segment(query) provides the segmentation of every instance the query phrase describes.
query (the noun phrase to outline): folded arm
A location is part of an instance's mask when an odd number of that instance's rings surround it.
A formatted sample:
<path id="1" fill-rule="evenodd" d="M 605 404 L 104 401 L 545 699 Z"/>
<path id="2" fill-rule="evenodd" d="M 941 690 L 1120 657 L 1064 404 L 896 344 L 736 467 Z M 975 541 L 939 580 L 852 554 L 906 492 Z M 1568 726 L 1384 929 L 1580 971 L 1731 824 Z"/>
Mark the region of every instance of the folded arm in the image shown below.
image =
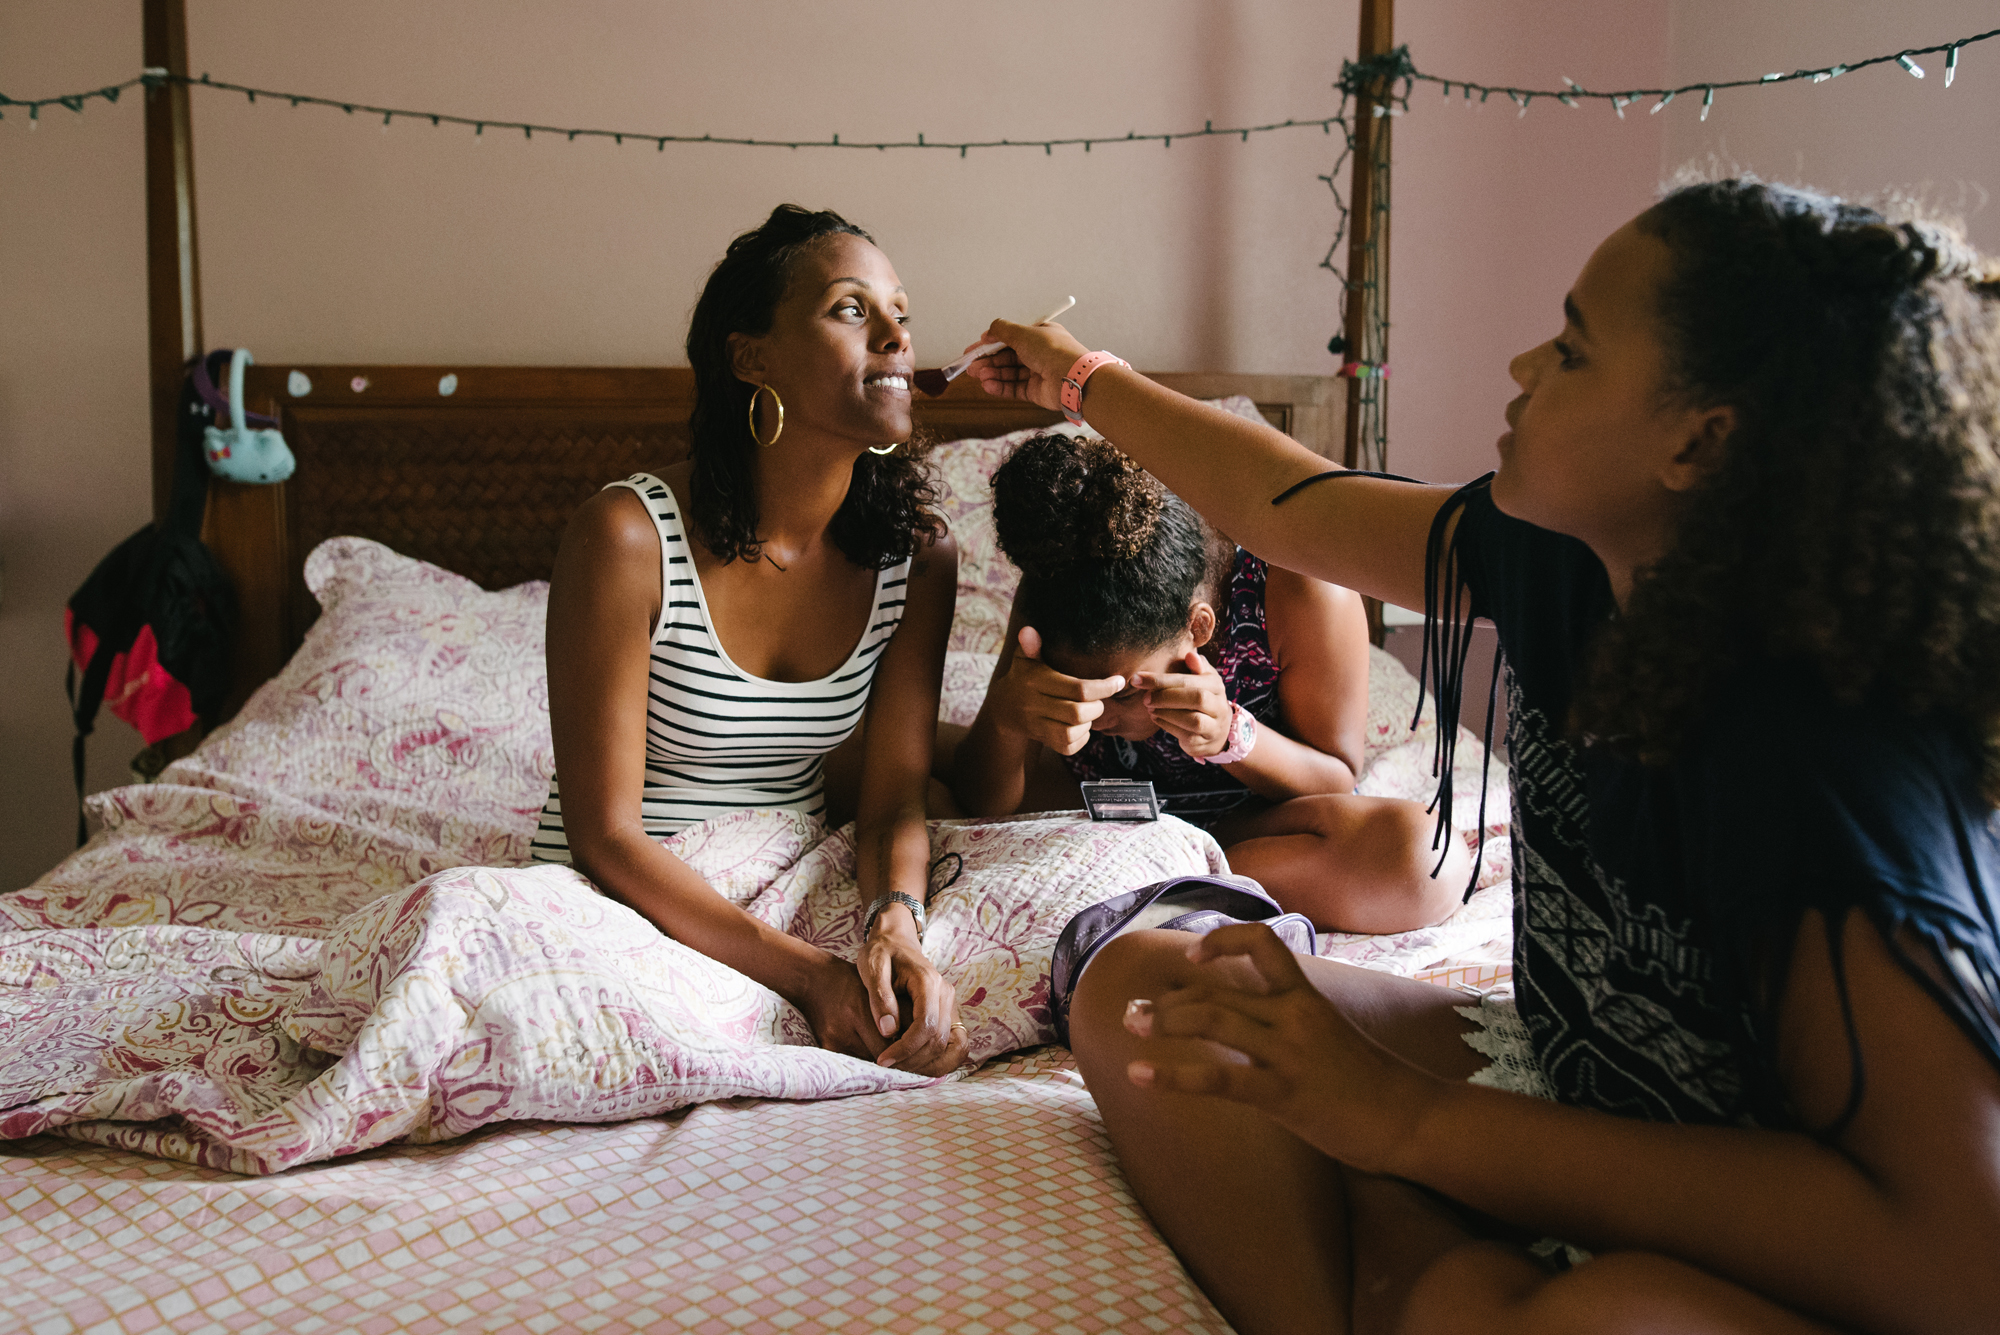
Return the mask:
<path id="1" fill-rule="evenodd" d="M 661 607 L 659 539 L 642 502 L 626 488 L 602 491 L 583 506 L 565 533 L 551 582 L 547 635 L 551 726 L 562 799 L 564 828 L 574 865 L 604 892 L 634 908 L 672 938 L 766 985 L 802 1008 L 824 1046 L 870 1058 L 888 1044 L 870 1020 L 866 996 L 852 964 L 762 922 L 723 898 L 702 877 L 648 834 L 641 821 L 652 631 Z"/>
<path id="2" fill-rule="evenodd" d="M 856 835 L 857 880 L 864 905 L 893 890 L 926 904 L 931 850 L 925 806 L 944 663 L 956 591 L 956 546 L 948 535 L 916 552 L 911 561 L 903 619 L 881 657 L 871 689 L 865 731 Z M 897 903 L 877 915 L 856 966 L 868 988 L 877 1028 L 897 1040 L 878 1058 L 885 1064 L 938 1075 L 957 1067 L 965 1052 L 965 1030 L 950 1028 L 957 1019 L 956 992 L 926 957 L 913 912 Z M 901 1020 L 898 991 L 909 997 L 908 1024 Z"/>

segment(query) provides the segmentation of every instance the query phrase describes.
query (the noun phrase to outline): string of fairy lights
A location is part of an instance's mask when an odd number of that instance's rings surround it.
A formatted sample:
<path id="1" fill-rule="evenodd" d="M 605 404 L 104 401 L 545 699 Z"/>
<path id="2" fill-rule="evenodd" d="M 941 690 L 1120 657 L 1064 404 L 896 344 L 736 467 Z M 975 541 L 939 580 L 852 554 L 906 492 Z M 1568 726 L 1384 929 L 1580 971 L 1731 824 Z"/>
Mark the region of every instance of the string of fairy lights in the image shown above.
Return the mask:
<path id="1" fill-rule="evenodd" d="M 1408 111 L 1407 48 L 1361 62 L 1344 61 L 1338 84 L 1342 99 L 1336 121 L 1343 126 L 1343 149 L 1331 168 L 1317 178 L 1329 188 L 1338 217 L 1335 233 L 1319 266 L 1340 281 L 1344 293 L 1362 295 L 1358 327 L 1345 327 L 1327 343 L 1328 352 L 1338 358 L 1339 374 L 1354 383 L 1349 408 L 1355 425 L 1356 467 L 1379 471 L 1386 468 L 1388 432 L 1389 277 L 1384 242 L 1391 205 L 1392 134 L 1395 117 Z M 1368 140 L 1368 199 L 1373 224 L 1363 230 L 1347 265 L 1337 261 L 1353 215 L 1341 190 L 1342 171 L 1360 150 L 1364 135 Z M 1367 124 L 1357 125 L 1349 110 L 1361 96 L 1370 97 L 1373 113 Z"/>
<path id="2" fill-rule="evenodd" d="M 1241 139 L 1285 130 L 1318 128 L 1329 135 L 1340 120 L 1338 115 L 1219 127 L 1210 119 L 1200 129 L 1026 138 L 932 139 L 920 132 L 910 139 L 843 140 L 837 132 L 824 138 L 769 139 L 743 135 L 668 133 L 565 126 L 395 107 L 265 88 L 150 68 L 134 78 L 103 87 L 33 99 L 18 99 L 0 93 L 0 121 L 8 108 L 25 109 L 29 127 L 34 129 L 44 108 L 61 108 L 80 114 L 94 99 L 114 103 L 131 88 L 173 84 L 246 96 L 249 102 L 337 109 L 350 116 L 379 118 L 384 130 L 397 121 L 472 128 L 477 138 L 489 130 L 535 136 L 652 144 L 660 152 L 670 144 L 700 144 L 792 149 L 924 150 L 957 152 L 962 158 L 975 149 L 1039 148 L 1051 156 L 1055 148 L 1157 143 L 1170 148 L 1174 141 L 1217 137 Z M 1657 113 L 1685 94 L 1701 93 L 1704 120 L 1717 92 L 1803 81 L 1820 83 L 1875 65 L 1897 64 L 1916 79 L 1927 77 L 1919 58 L 1943 54 L 1945 87 L 1955 81 L 1962 49 L 2000 36 L 2000 28 L 1929 46 L 1751 79 L 1697 81 L 1672 88 L 1631 88 L 1614 91 L 1594 91 L 1566 78 L 1562 89 L 1532 89 L 1438 76 L 1415 69 L 1405 48 L 1353 67 L 1371 76 L 1387 72 L 1402 81 L 1438 84 L 1447 98 L 1455 91 L 1468 103 L 1476 92 L 1482 104 L 1497 92 L 1517 105 L 1522 115 L 1537 98 L 1575 108 L 1590 100 L 1607 101 L 1622 120 L 1626 108 L 1649 98 L 1659 99 L 1650 110 Z"/>
<path id="3" fill-rule="evenodd" d="M 1673 87 L 1592 90 L 1565 75 L 1562 88 L 1529 88 L 1432 75 L 1414 67 L 1407 46 L 1363 61 L 1342 62 L 1339 110 L 1328 116 L 1220 126 L 1208 119 L 1200 129 L 1019 138 L 932 139 L 921 133 L 905 139 L 761 138 L 747 135 L 668 133 L 565 126 L 392 107 L 258 87 L 153 68 L 118 84 L 42 98 L 18 99 L 0 93 L 0 121 L 21 108 L 32 131 L 46 107 L 82 114 L 92 100 L 114 104 L 129 90 L 173 85 L 244 96 L 249 103 L 337 109 L 347 115 L 379 120 L 384 134 L 397 122 L 471 128 L 476 140 L 491 132 L 566 140 L 611 140 L 614 146 L 651 144 L 659 154 L 670 145 L 722 145 L 757 148 L 956 152 L 963 159 L 973 150 L 1082 148 L 1157 143 L 1170 150 L 1176 140 L 1238 138 L 1316 127 L 1329 136 L 1339 127 L 1343 149 L 1330 170 L 1318 177 L 1334 196 L 1337 232 L 1319 266 L 1335 274 L 1347 292 L 1362 291 L 1366 316 L 1360 329 L 1347 329 L 1330 341 L 1328 351 L 1341 359 L 1340 374 L 1357 382 L 1360 466 L 1380 469 L 1387 454 L 1388 277 L 1382 243 L 1390 207 L 1392 120 L 1409 112 L 1416 84 L 1438 85 L 1445 101 L 1478 108 L 1498 93 L 1524 117 L 1537 99 L 1577 111 L 1590 102 L 1603 102 L 1623 121 L 1629 108 L 1651 99 L 1650 114 L 1660 114 L 1682 97 L 1700 94 L 1700 120 L 1707 121 L 1719 93 L 1804 82 L 1818 85 L 1873 66 L 1896 65 L 1917 81 L 1929 75 L 1921 60 L 1943 55 L 1943 88 L 1956 82 L 1962 49 L 2000 37 L 1998 28 L 1932 45 L 1754 78 L 1697 81 Z M 1373 225 L 1366 230 L 1349 267 L 1336 261 L 1352 218 L 1340 184 L 1340 171 L 1357 151 L 1363 133 L 1369 136 Z M 1364 93 L 1372 106 L 1371 125 L 1357 126 L 1349 111 Z"/>
<path id="4" fill-rule="evenodd" d="M 1700 119 L 1706 122 L 1718 91 L 1753 88 L 1803 81 L 1819 84 L 1871 66 L 1895 64 L 1916 80 L 1926 79 L 1927 71 L 1917 58 L 1941 54 L 1945 57 L 1942 85 L 1949 90 L 1958 74 L 1960 49 L 2000 36 L 1998 28 L 1951 41 L 1826 66 L 1767 73 L 1757 78 L 1689 83 L 1673 88 L 1640 88 L 1606 92 L 1589 90 L 1565 76 L 1563 89 L 1529 89 L 1442 78 L 1409 68 L 1405 49 L 1403 67 L 1395 71 L 1397 78 L 1439 85 L 1448 100 L 1456 89 L 1467 103 L 1476 91 L 1482 104 L 1494 93 L 1503 94 L 1524 115 L 1535 98 L 1550 99 L 1573 110 L 1590 100 L 1604 101 L 1623 121 L 1626 108 L 1649 98 L 1659 99 L 1648 109 L 1652 115 L 1664 110 L 1682 95 L 1701 93 Z"/>

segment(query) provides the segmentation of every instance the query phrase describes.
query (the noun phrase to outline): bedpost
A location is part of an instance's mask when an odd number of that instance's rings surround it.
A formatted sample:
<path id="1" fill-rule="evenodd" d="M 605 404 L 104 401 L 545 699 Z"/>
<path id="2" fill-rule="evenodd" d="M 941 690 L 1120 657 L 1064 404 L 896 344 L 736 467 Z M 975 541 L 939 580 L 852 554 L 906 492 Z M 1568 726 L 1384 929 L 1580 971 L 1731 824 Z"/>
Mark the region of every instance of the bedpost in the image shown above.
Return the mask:
<path id="1" fill-rule="evenodd" d="M 153 511 L 156 522 L 165 516 L 171 491 L 177 427 L 176 410 L 184 364 L 203 351 L 189 97 L 185 84 L 165 83 L 147 88 L 145 95 L 146 180 Z M 143 62 L 146 68 L 183 76 L 187 73 L 185 0 L 143 0 Z"/>
<path id="2" fill-rule="evenodd" d="M 1387 184 L 1378 177 L 1378 138 L 1386 147 L 1388 103 L 1393 84 L 1385 80 L 1361 86 L 1355 92 L 1345 321 L 1345 362 L 1366 361 L 1370 350 L 1367 334 L 1372 307 L 1386 317 L 1388 242 L 1388 218 L 1377 210 L 1379 187 Z M 1365 63 L 1393 51 L 1393 0 L 1361 0 L 1356 63 Z M 1343 462 L 1346 467 L 1382 467 L 1384 460 L 1363 460 L 1361 435 L 1365 379 L 1348 378 Z M 1378 108 L 1382 109 L 1380 132 L 1376 124 Z"/>
<path id="3" fill-rule="evenodd" d="M 1352 363 L 1383 359 L 1369 335 L 1373 315 L 1387 316 L 1389 227 L 1386 208 L 1378 211 L 1378 196 L 1387 194 L 1386 154 L 1390 122 L 1387 111 L 1394 83 L 1386 79 L 1357 88 L 1354 101 L 1353 144 L 1343 362 Z M 1358 376 L 1347 378 L 1342 463 L 1349 468 L 1384 468 L 1387 459 L 1364 457 L 1362 434 L 1365 401 L 1372 395 L 1380 413 L 1387 382 Z M 1364 63 L 1394 50 L 1394 0 L 1361 0 L 1356 62 Z M 1385 636 L 1380 602 L 1366 599 L 1371 642 L 1380 647 Z"/>

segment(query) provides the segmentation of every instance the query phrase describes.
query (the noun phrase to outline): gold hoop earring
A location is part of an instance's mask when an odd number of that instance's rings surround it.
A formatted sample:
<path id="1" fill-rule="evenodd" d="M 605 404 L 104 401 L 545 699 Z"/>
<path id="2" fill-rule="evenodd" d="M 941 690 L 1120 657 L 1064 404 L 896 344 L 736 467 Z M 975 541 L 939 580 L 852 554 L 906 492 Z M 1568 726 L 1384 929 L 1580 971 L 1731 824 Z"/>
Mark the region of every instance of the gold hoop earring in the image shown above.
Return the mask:
<path id="1" fill-rule="evenodd" d="M 875 455 L 884 456 L 892 454 L 899 448 L 901 443 L 891 443 L 890 445 L 880 448 L 872 447 L 868 447 L 868 452 Z"/>
<path id="2" fill-rule="evenodd" d="M 774 388 L 766 384 L 758 384 L 753 391 L 748 410 L 748 422 L 751 438 L 762 447 L 768 448 L 776 443 L 782 433 L 785 419 L 785 410 L 780 396 Z M 767 391 L 771 394 L 777 413 L 777 426 L 769 440 L 760 439 L 757 432 L 757 401 L 760 395 Z"/>

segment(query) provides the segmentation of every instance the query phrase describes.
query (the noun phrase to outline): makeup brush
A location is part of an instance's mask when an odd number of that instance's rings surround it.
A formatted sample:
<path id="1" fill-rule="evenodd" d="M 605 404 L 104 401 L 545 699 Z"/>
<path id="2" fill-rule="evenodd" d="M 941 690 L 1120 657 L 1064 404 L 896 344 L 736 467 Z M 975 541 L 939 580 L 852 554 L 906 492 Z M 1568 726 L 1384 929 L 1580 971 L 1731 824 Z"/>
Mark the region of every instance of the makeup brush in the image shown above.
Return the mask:
<path id="1" fill-rule="evenodd" d="M 930 397 L 938 397 L 944 394 L 950 382 L 962 374 L 975 361 L 999 350 L 1006 345 L 999 343 L 988 343 L 975 348 L 953 363 L 942 368 L 915 371 L 912 381 L 913 387 Z M 1054 320 L 1076 304 L 1075 296 L 1070 296 L 1052 312 L 1035 323 L 1044 325 Z"/>

